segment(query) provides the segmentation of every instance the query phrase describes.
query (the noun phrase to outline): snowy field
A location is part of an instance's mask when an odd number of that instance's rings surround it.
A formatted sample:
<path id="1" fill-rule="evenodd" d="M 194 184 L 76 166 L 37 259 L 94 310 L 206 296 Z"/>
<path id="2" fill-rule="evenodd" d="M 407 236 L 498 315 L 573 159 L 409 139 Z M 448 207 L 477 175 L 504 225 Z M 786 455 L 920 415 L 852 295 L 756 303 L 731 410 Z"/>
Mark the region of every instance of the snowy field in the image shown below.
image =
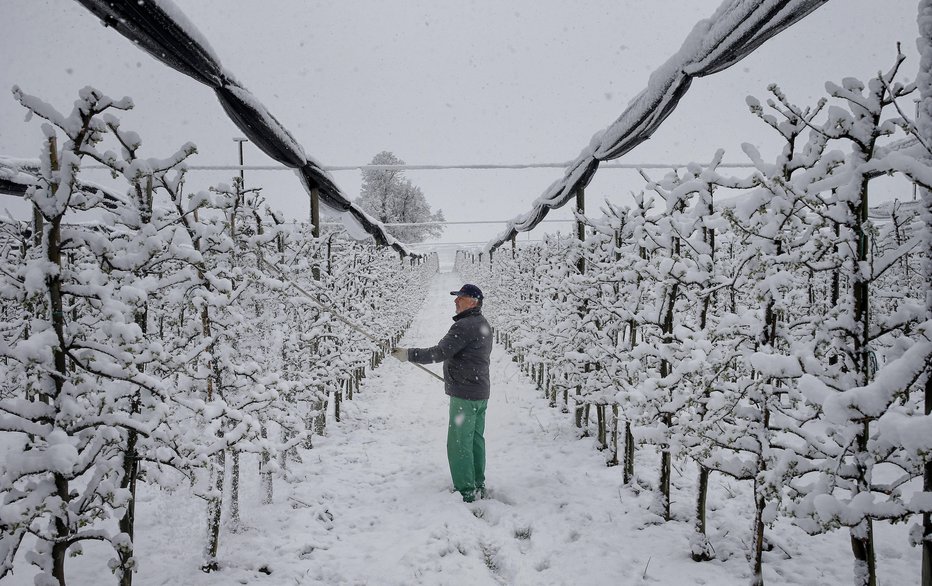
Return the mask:
<path id="1" fill-rule="evenodd" d="M 205 536 L 205 504 L 185 493 L 168 494 L 144 485 L 137 508 L 137 553 L 141 562 L 136 585 L 317 584 L 589 584 L 745 584 L 750 576 L 745 558 L 753 514 L 748 485 L 713 475 L 710 496 L 710 537 L 719 559 L 699 564 L 689 559 L 694 469 L 678 467 L 674 483 L 674 522 L 660 525 L 646 509 L 653 496 L 648 489 L 622 486 L 620 468 L 608 468 L 591 440 L 576 440 L 571 416 L 549 408 L 500 346 L 492 354 L 492 390 L 487 425 L 489 499 L 466 505 L 452 491 L 445 456 L 447 401 L 440 383 L 408 364 L 388 360 L 368 378 L 353 402 L 344 402 L 342 423 L 331 423 L 327 437 L 315 439 L 315 449 L 300 451 L 303 462 L 294 464 L 288 482 L 277 480 L 274 504 L 260 506 L 256 461 L 244 457 L 243 528 L 234 533 L 228 523 L 220 540 L 220 572 L 205 574 L 199 570 Z M 782 521 L 768 534 L 777 546 L 764 555 L 766 584 L 851 584 L 852 560 L 847 529 L 812 538 Z M 876 523 L 878 568 L 882 585 L 917 584 L 919 579 L 919 550 L 907 546 L 905 527 Z M 433 345 L 448 329 L 454 305 L 448 293 L 463 283 L 458 275 L 445 273 L 435 277 L 428 300 L 401 345 Z M 83 555 L 67 559 L 68 584 L 83 585 L 112 583 L 106 569 L 107 549 L 87 544 Z M 656 478 L 656 455 L 644 449 L 637 454 L 639 484 L 645 486 Z M 11 586 L 33 584 L 33 569 L 20 558 L 15 574 L 3 581 Z"/>

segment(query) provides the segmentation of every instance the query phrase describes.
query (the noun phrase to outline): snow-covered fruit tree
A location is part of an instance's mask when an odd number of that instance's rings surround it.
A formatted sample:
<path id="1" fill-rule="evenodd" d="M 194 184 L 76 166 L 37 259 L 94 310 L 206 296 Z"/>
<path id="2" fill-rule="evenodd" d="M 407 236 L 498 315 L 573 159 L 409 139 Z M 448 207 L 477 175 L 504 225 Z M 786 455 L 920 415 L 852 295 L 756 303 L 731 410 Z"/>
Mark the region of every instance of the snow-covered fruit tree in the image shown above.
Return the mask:
<path id="1" fill-rule="evenodd" d="M 195 150 L 191 144 L 164 160 L 138 158 L 139 136 L 122 130 L 112 111 L 132 108 L 130 99 L 114 100 L 89 87 L 82 89 L 69 115 L 14 87 L 15 98 L 33 115 L 46 119 L 36 181 L 26 194 L 34 209 L 34 218 L 18 254 L 5 254 L 1 293 L 10 311 L 4 316 L 3 379 L 8 386 L 0 403 L 0 430 L 19 448 L 9 451 L 0 475 L 2 575 L 10 571 L 23 536 L 35 535 L 35 549 L 26 557 L 41 570 L 36 583 L 65 583 L 65 552 L 79 553 L 82 540 L 110 541 L 117 556 L 110 562 L 121 583 L 129 583 L 135 566 L 132 541 L 134 496 L 139 461 L 150 460 L 178 465 L 189 457 L 174 448 L 175 427 L 171 425 L 165 386 L 149 371 L 165 357 L 158 341 L 146 335 L 147 296 L 160 287 L 146 269 L 171 257 L 168 243 L 155 227 L 152 209 L 153 179 L 170 172 Z M 80 188 L 77 179 L 82 161 L 87 157 L 104 164 L 130 184 L 125 196 Z M 68 223 L 77 212 L 98 212 L 101 222 Z M 108 134 L 118 150 L 100 150 Z M 113 518 L 120 520 L 115 532 L 103 523 Z"/>
<path id="2" fill-rule="evenodd" d="M 805 399 L 820 412 L 822 440 L 811 447 L 820 471 L 816 480 L 793 484 L 798 495 L 794 511 L 800 525 L 809 532 L 841 525 L 850 528 L 856 584 L 877 584 L 872 522 L 876 520 L 905 520 L 932 507 L 918 485 L 932 446 L 932 420 L 922 414 L 922 377 L 928 375 L 932 349 L 932 324 L 926 318 L 920 292 L 885 282 L 884 274 L 909 262 L 908 256 L 923 241 L 919 233 L 895 246 L 875 243 L 879 233 L 870 217 L 868 202 L 870 181 L 881 173 L 903 173 L 926 189 L 932 182 L 932 171 L 911 157 L 928 157 L 928 149 L 915 139 L 915 128 L 898 107 L 896 100 L 913 92 L 915 85 L 902 85 L 894 79 L 904 56 L 899 55 L 894 67 L 864 83 L 847 77 L 840 85 L 828 82 L 826 89 L 841 105 L 830 107 L 823 125 L 813 128 L 814 142 L 836 144 L 845 150 L 825 153 L 825 163 L 799 190 L 822 198 L 825 208 L 816 210 L 827 222 L 822 235 L 830 253 L 819 267 L 832 274 L 832 297 L 838 302 L 824 313 L 812 315 L 811 335 L 802 339 L 797 353 L 801 369 L 798 385 Z M 911 156 L 903 157 L 903 143 L 913 144 Z M 891 293 L 900 300 L 892 305 L 884 301 Z M 901 141 L 891 142 L 899 133 Z"/>
<path id="3" fill-rule="evenodd" d="M 207 503 L 204 570 L 217 567 L 223 505 L 228 505 L 231 531 L 249 526 L 239 520 L 239 454 L 257 454 L 267 503 L 273 498 L 272 482 L 286 453 L 298 458 L 298 447 L 326 427 L 308 421 L 326 421 L 326 397 L 340 398 L 341 389 L 359 389 L 359 380 L 405 330 L 428 289 L 424 284 L 437 269 L 436 258 L 400 261 L 390 249 L 313 237 L 307 227 L 286 223 L 261 200 L 258 190 L 245 190 L 240 182 L 192 193 L 185 190 L 185 159 L 195 152 L 191 144 L 166 159 L 140 158 L 140 137 L 123 129 L 113 111 L 131 108 L 130 99 L 114 100 L 85 87 L 68 116 L 16 89 L 15 96 L 28 111 L 47 120 L 39 159 L 23 166 L 35 178 L 27 196 L 36 210 L 32 222 L 5 220 L 0 231 L 0 320 L 0 437 L 8 455 L 0 468 L 0 576 L 25 559 L 40 568 L 37 584 L 65 584 L 65 554 L 79 554 L 81 541 L 92 539 L 111 543 L 115 553 L 110 565 L 119 584 L 128 585 L 140 567 L 133 541 L 137 483 L 193 491 Z M 88 158 L 109 168 L 122 189 L 106 189 L 79 180 L 81 160 Z M 364 324 L 378 342 L 365 339 L 349 324 Z M 17 557 L 26 535 L 35 536 L 33 549 Z M 223 480 L 227 468 L 232 481 L 228 491 Z"/>

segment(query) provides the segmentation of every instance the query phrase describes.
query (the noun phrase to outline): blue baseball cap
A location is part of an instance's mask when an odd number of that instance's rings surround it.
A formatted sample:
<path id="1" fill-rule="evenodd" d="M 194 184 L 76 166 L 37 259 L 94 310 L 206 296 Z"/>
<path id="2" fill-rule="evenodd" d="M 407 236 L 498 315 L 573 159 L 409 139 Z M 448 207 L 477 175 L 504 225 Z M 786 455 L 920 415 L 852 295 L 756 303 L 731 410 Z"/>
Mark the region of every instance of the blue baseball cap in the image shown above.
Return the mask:
<path id="1" fill-rule="evenodd" d="M 449 294 L 457 296 L 471 297 L 480 300 L 484 298 L 482 291 L 476 286 L 472 284 L 465 284 L 457 291 L 453 291 Z"/>

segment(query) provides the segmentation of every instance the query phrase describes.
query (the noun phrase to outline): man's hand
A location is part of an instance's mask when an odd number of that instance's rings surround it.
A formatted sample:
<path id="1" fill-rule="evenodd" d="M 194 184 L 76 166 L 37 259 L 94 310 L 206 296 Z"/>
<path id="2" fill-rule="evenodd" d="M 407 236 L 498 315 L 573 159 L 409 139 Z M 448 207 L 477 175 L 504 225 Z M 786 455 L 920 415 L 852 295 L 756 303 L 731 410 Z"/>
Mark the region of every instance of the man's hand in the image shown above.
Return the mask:
<path id="1" fill-rule="evenodd" d="M 395 348 L 391 351 L 391 355 L 398 360 L 402 362 L 408 362 L 408 350 L 405 348 Z"/>

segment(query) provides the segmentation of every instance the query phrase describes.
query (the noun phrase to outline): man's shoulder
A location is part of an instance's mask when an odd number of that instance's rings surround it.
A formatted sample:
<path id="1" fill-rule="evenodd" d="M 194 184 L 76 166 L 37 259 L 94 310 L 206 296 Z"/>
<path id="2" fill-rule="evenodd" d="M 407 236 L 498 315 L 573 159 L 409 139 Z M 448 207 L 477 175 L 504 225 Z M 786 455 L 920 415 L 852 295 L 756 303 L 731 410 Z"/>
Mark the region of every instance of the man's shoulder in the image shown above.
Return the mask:
<path id="1" fill-rule="evenodd" d="M 486 318 L 480 313 L 476 313 L 460 321 L 467 322 L 463 325 L 471 330 L 478 331 L 482 336 L 486 336 L 490 335 L 491 331 L 490 325 Z"/>
<path id="2" fill-rule="evenodd" d="M 463 316 L 458 322 L 485 322 L 487 321 L 484 315 L 480 312 L 475 312 Z"/>
<path id="3" fill-rule="evenodd" d="M 477 312 L 478 313 L 471 313 L 467 315 L 463 315 L 454 321 L 453 328 L 460 329 L 470 329 L 475 328 L 482 324 L 487 324 L 488 322 L 482 314 Z"/>

